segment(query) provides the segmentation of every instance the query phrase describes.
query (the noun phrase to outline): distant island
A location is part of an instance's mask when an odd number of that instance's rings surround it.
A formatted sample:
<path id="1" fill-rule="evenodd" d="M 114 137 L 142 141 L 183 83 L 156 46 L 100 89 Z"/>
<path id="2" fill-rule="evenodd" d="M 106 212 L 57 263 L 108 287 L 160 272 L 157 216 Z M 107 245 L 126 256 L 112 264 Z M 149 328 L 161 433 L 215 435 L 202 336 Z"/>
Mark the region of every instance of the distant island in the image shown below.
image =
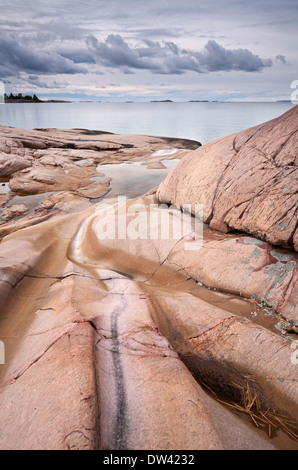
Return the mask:
<path id="1" fill-rule="evenodd" d="M 10 93 L 9 95 L 5 93 L 4 96 L 4 102 L 7 103 L 59 103 L 70 103 L 70 101 L 58 100 L 40 100 L 35 93 L 33 96 L 29 95 L 24 95 L 21 93 L 16 94 Z"/>
<path id="2" fill-rule="evenodd" d="M 168 99 L 166 100 L 153 100 L 150 102 L 173 102 L 173 101 Z"/>

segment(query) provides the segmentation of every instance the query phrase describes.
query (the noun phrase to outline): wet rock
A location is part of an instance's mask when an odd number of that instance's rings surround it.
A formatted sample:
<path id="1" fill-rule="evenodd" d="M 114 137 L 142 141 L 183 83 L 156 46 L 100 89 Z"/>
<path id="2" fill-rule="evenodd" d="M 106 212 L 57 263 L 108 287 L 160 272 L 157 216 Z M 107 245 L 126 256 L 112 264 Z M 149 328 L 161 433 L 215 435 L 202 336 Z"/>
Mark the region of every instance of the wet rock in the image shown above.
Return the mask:
<path id="1" fill-rule="evenodd" d="M 45 213 L 49 210 L 53 210 L 58 211 L 65 214 L 82 211 L 86 209 L 92 205 L 85 197 L 82 197 L 78 194 L 71 193 L 65 192 L 59 192 L 45 197 L 41 204 L 39 204 L 35 211 L 37 213 Z"/>
<path id="2" fill-rule="evenodd" d="M 6 208 L 2 213 L 1 216 L 2 219 L 9 220 L 19 216 L 22 215 L 28 211 L 28 207 L 24 204 L 17 204 Z"/>
<path id="3" fill-rule="evenodd" d="M 154 161 L 149 163 L 148 162 L 147 168 L 153 169 L 157 169 L 166 168 L 166 167 L 162 162 L 158 161 Z"/>
<path id="4" fill-rule="evenodd" d="M 96 236 L 104 237 L 101 241 L 101 259 L 97 262 L 108 263 L 111 256 L 117 253 L 118 271 L 129 273 L 141 280 L 149 279 L 158 284 L 162 282 L 167 283 L 166 278 L 175 271 L 178 280 L 181 273 L 185 276 L 193 279 L 202 285 L 220 292 L 237 294 L 257 304 L 271 307 L 289 321 L 298 323 L 297 293 L 298 255 L 294 252 L 273 248 L 273 246 L 250 236 L 240 235 L 228 235 L 213 231 L 206 225 L 202 225 L 202 229 L 195 239 L 184 237 L 180 239 L 172 238 L 159 239 L 163 229 L 163 207 L 159 211 L 155 210 L 156 217 L 151 220 L 147 214 L 145 228 L 147 233 L 141 233 L 136 239 L 128 236 L 124 240 L 120 240 L 116 237 L 112 241 L 101 229 L 104 225 L 102 220 L 108 219 L 107 212 L 88 222 L 88 236 L 85 249 L 93 260 L 96 255 L 93 248 L 96 244 Z M 128 212 L 142 209 L 149 212 L 149 207 L 158 207 L 156 196 L 148 196 L 132 203 Z M 125 221 L 128 227 L 139 217 L 135 211 L 131 216 L 127 215 Z M 115 214 L 115 234 L 122 221 L 123 216 Z M 141 273 L 138 269 L 136 257 L 140 257 Z M 174 221 L 169 232 L 173 233 Z M 194 224 L 189 230 L 196 229 Z M 153 239 L 150 231 L 156 235 Z M 82 257 L 82 263 L 87 260 Z M 121 257 L 119 252 L 121 248 Z"/>
<path id="5" fill-rule="evenodd" d="M 0 194 L 0 207 L 1 207 L 5 206 L 12 196 L 10 195 L 12 194 Z"/>
<path id="6" fill-rule="evenodd" d="M 2 298 L 7 297 L 0 321 L 1 333 L 6 345 L 7 362 L 1 369 L 0 389 L 2 408 L 1 425 L 9 430 L 1 435 L 0 448 L 43 449 L 87 448 L 124 449 L 249 449 L 295 448 L 295 441 L 286 437 L 285 430 L 272 419 L 276 416 L 286 416 L 284 424 L 297 419 L 295 387 L 296 367 L 289 364 L 291 350 L 289 341 L 232 312 L 227 296 L 224 309 L 200 298 L 198 285 L 174 263 L 165 263 L 177 245 L 177 241 L 148 244 L 148 240 L 114 242 L 97 238 L 95 231 L 102 214 L 93 207 L 87 211 L 50 220 L 6 237 L 0 245 L 0 277 L 4 285 Z M 262 427 L 275 436 L 272 440 L 266 434 L 253 426 L 253 419 Z M 269 414 L 273 424 L 261 422 L 262 413 Z M 226 381 L 236 383 L 234 387 L 219 387 Z M 245 410 L 245 400 L 251 391 L 252 397 Z M 251 422 L 241 418 L 241 413 L 253 418 Z M 281 436 L 275 435 L 275 426 L 281 428 Z M 18 244 L 18 259 L 13 255 Z M 239 394 L 245 385 L 246 395 Z M 247 378 L 250 374 L 255 378 L 250 382 Z M 207 386 L 214 392 L 209 396 Z"/>
<path id="7" fill-rule="evenodd" d="M 242 296 L 256 301 L 260 304 L 271 306 L 287 319 L 298 323 L 297 292 L 298 266 L 298 256 L 292 252 L 280 252 L 273 249 L 272 245 L 263 242 L 259 244 L 257 239 L 252 237 L 240 236 L 218 238 L 213 236 L 212 232 L 207 229 L 204 232 L 204 240 L 199 250 L 184 252 L 181 241 L 174 249 L 168 259 L 169 262 L 179 266 L 190 276 L 208 287 L 225 292 L 238 293 Z"/>
<path id="8" fill-rule="evenodd" d="M 136 283 L 119 274 L 99 269 L 90 271 L 68 261 L 66 256 L 69 245 L 84 218 L 74 221 L 68 217 L 57 224 L 52 220 L 37 229 L 31 228 L 27 234 L 21 234 L 19 242 L 27 245 L 17 281 L 11 281 L 17 295 L 11 296 L 1 316 L 1 331 L 6 340 L 7 361 L 2 372 L 0 392 L 3 405 L 1 426 L 8 427 L 8 433 L 1 433 L 0 448 L 39 449 L 95 448 L 116 449 L 194 449 L 272 449 L 272 445 L 261 433 L 210 397 L 203 391 L 154 322 L 146 297 Z M 2 268 L 11 258 L 16 235 L 6 238 L 1 247 Z M 20 311 L 18 305 L 22 296 L 30 288 L 34 293 Z M 13 331 L 10 327 L 12 310 L 14 314 Z M 39 259 L 33 255 L 39 251 Z M 152 416 L 149 424 L 148 414 Z"/>

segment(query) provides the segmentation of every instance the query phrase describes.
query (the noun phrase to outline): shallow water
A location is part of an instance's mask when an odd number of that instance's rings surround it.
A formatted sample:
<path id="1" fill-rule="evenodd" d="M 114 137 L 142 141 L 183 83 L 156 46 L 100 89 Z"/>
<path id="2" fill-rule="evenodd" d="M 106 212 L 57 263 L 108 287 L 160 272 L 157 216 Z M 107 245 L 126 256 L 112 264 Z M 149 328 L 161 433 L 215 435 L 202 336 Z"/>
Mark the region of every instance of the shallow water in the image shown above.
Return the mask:
<path id="1" fill-rule="evenodd" d="M 179 161 L 179 159 L 171 159 L 173 160 L 162 159 L 161 161 L 167 167 L 160 169 L 150 169 L 141 162 L 128 162 L 117 164 L 97 165 L 97 171 L 104 174 L 104 177 L 99 177 L 98 181 L 104 180 L 107 176 L 112 179 L 110 185 L 111 189 L 108 194 L 109 199 L 111 197 L 125 196 L 129 198 L 137 197 L 149 191 L 160 184 L 164 179 L 168 173 Z M 93 180 L 97 177 L 91 179 Z"/>
<path id="2" fill-rule="evenodd" d="M 29 210 L 33 210 L 40 204 L 41 204 L 45 197 L 54 193 L 55 192 L 46 192 L 44 193 L 33 194 L 25 195 L 17 195 L 15 196 L 7 203 L 7 207 L 10 207 L 14 205 L 20 204 L 24 204 L 27 206 Z"/>

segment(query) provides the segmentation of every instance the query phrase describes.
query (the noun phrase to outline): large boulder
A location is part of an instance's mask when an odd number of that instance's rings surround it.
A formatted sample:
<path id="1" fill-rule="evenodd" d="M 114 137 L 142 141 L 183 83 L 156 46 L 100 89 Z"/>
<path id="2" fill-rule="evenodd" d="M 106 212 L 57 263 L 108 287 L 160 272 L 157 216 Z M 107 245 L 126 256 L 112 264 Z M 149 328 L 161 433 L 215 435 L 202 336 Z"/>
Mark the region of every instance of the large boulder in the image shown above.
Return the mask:
<path id="1" fill-rule="evenodd" d="M 223 232 L 227 232 L 234 229 L 243 231 L 276 245 L 298 249 L 297 222 L 298 156 L 298 106 L 295 106 L 283 115 L 268 122 L 220 139 L 203 146 L 192 152 L 176 165 L 158 189 L 157 196 L 161 202 L 182 205 L 187 203 L 192 205 L 193 212 L 196 204 L 203 204 L 203 219 L 212 228 Z"/>

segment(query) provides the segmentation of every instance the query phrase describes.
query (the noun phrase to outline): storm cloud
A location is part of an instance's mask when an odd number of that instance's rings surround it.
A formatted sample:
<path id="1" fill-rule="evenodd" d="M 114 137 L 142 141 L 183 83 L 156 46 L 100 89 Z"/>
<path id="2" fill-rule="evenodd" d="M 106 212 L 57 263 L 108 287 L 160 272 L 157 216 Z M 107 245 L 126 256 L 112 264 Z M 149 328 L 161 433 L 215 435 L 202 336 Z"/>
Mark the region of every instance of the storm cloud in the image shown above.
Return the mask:
<path id="1" fill-rule="evenodd" d="M 190 71 L 201 73 L 238 70 L 238 71 L 255 72 L 259 71 L 266 67 L 271 67 L 273 62 L 271 59 L 263 59 L 247 49 L 226 49 L 214 40 L 209 40 L 201 51 L 188 50 L 179 48 L 174 42 L 163 42 L 147 40 L 143 40 L 143 46 L 136 47 L 130 46 L 118 33 L 117 35 L 111 34 L 103 41 L 98 41 L 96 37 L 91 35 L 87 38 L 87 42 L 90 52 L 94 54 L 94 58 L 102 65 L 113 68 L 122 68 L 143 69 L 148 70 L 154 73 L 165 74 L 180 74 Z"/>
<path id="2" fill-rule="evenodd" d="M 24 71 L 29 73 L 33 72 L 43 74 L 65 74 L 88 73 L 87 69 L 79 65 L 77 65 L 71 60 L 62 56 L 56 52 L 48 52 L 40 51 L 29 46 L 25 46 L 19 42 L 14 38 L 10 36 L 2 36 L 0 39 L 0 73 L 2 77 L 6 77 Z"/>

